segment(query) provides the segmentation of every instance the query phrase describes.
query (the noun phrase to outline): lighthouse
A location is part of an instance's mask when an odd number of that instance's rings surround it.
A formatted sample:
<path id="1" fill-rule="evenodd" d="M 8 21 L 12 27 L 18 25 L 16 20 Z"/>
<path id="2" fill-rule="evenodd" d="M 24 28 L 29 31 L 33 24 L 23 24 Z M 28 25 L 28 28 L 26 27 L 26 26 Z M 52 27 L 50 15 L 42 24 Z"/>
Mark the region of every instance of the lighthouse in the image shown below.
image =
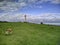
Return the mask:
<path id="1" fill-rule="evenodd" d="M 24 15 L 25 20 L 24 18 L 25 21 L 24 22 L 28 21 L 27 20 L 27 15 Z"/>

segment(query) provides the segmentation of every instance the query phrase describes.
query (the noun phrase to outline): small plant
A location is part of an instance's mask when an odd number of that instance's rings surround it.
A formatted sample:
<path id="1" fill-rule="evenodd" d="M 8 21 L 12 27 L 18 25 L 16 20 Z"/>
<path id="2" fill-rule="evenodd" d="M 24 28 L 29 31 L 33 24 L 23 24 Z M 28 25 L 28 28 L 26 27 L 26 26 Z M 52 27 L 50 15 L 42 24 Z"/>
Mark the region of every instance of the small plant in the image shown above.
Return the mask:
<path id="1" fill-rule="evenodd" d="M 5 31 L 5 35 L 7 35 L 12 34 L 12 30 L 13 29 L 9 28 Z"/>

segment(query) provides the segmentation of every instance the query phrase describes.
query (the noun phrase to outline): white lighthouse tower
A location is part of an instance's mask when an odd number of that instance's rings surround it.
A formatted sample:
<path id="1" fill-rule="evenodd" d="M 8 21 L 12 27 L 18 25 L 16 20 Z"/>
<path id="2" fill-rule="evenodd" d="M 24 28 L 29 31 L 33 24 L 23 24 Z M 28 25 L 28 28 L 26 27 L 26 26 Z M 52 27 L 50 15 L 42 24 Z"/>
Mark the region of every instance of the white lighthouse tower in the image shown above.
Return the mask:
<path id="1" fill-rule="evenodd" d="M 24 22 L 27 22 L 27 15 L 25 13 L 24 17 L 24 19 L 25 17 Z"/>

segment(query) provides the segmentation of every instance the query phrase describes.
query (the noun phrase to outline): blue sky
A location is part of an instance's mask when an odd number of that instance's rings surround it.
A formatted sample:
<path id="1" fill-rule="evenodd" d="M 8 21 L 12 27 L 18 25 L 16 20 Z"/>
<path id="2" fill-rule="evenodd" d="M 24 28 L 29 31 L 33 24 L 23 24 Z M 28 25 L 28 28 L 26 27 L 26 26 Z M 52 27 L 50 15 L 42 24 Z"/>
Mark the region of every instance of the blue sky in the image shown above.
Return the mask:
<path id="1" fill-rule="evenodd" d="M 33 15 L 37 16 L 38 15 L 43 15 L 42 19 L 44 16 L 47 18 L 46 14 L 47 15 L 48 15 L 50 19 L 53 14 L 54 16 L 55 17 L 59 19 L 60 14 L 60 0 L 0 0 L 0 20 L 4 19 L 2 18 L 2 15 L 6 15 L 6 14 L 15 16 L 15 14 L 22 15 L 20 14 L 25 14 L 33 16 Z M 5 18 L 7 16 L 3 16 Z M 52 15 L 49 15 L 50 14 Z M 8 19 L 8 18 L 7 17 L 7 19 Z M 14 19 L 13 18 L 13 20 L 14 20 Z M 60 20 L 59 20 L 59 21 L 60 21 Z"/>
<path id="2" fill-rule="evenodd" d="M 52 4 L 47 2 L 45 3 L 40 4 L 36 5 L 38 4 L 34 5 L 32 3 L 32 7 L 30 7 L 28 6 L 22 9 L 21 8 L 21 12 L 30 13 L 34 14 L 47 13 L 60 13 L 60 4 Z"/>

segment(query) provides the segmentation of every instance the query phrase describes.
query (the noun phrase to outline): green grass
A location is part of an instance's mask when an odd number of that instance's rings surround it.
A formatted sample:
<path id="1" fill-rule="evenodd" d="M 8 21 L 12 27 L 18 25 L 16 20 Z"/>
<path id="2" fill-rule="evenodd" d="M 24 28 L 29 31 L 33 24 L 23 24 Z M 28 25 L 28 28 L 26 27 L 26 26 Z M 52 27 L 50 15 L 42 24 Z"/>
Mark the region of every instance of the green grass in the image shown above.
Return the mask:
<path id="1" fill-rule="evenodd" d="M 15 22 L 12 22 L 8 23 L 0 23 L 0 45 L 60 45 L 60 26 L 55 26 L 49 25 L 39 24 L 25 23 L 17 22 L 13 23 Z M 13 29 L 13 34 L 11 35 L 6 36 L 4 33 L 5 32 L 7 28 L 9 28 Z"/>

